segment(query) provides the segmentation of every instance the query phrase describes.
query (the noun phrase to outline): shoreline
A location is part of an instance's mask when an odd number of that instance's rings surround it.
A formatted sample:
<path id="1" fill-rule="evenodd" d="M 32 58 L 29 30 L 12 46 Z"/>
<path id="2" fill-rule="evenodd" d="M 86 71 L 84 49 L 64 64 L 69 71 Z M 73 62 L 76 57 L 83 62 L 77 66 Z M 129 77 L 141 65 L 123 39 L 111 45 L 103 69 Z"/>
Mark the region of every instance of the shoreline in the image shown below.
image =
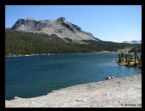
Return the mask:
<path id="1" fill-rule="evenodd" d="M 81 53 L 50 53 L 44 54 L 46 53 L 40 54 L 30 54 L 20 55 L 22 54 L 16 55 L 7 55 L 4 57 L 16 57 L 29 56 L 33 56 L 46 55 L 56 55 L 69 54 L 90 54 L 103 53 L 115 53 L 113 52 L 118 53 L 114 51 L 101 51 L 99 52 L 95 52 Z"/>
<path id="2" fill-rule="evenodd" d="M 116 78 L 108 80 L 101 81 L 88 83 L 84 84 L 76 85 L 65 88 L 59 89 L 60 90 L 55 90 L 51 92 L 46 95 L 43 95 L 38 97 L 28 98 L 24 98 L 16 97 L 15 99 L 11 100 L 5 100 L 5 107 L 141 107 L 142 102 L 141 101 L 141 77 L 142 75 L 141 74 L 137 74 L 137 75 L 126 77 L 120 78 Z M 125 106 L 125 104 L 128 104 L 128 106 Z"/>
<path id="3" fill-rule="evenodd" d="M 116 63 L 121 66 L 129 67 L 136 68 L 140 68 L 140 70 L 142 66 L 140 65 L 138 65 L 134 66 L 134 64 L 130 65 L 132 64 L 128 65 L 127 63 L 120 63 L 117 61 Z"/>

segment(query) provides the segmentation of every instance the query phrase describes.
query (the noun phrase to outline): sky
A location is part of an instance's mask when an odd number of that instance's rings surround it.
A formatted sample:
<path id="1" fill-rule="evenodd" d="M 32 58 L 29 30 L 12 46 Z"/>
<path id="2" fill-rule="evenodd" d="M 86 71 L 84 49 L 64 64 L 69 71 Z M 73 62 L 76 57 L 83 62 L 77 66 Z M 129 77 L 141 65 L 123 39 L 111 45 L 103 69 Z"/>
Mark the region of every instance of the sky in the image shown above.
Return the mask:
<path id="1" fill-rule="evenodd" d="M 142 38 L 141 31 L 142 22 L 141 17 L 142 19 L 141 10 L 141 5 L 6 5 L 5 8 L 5 27 L 8 28 L 12 27 L 12 26 L 18 19 L 30 17 L 36 20 L 54 20 L 60 17 L 65 17 L 67 21 L 77 25 L 82 28 L 82 30 L 92 33 L 94 36 L 102 40 L 109 41 L 118 42 L 136 40 L 141 40 Z"/>

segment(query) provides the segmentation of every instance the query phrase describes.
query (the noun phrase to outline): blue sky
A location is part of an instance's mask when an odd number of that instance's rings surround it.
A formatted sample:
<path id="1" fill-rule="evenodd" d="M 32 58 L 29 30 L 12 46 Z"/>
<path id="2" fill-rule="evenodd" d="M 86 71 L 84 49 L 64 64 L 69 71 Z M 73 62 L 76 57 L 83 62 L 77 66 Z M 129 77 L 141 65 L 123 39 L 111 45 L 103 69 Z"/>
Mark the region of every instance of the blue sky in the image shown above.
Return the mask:
<path id="1" fill-rule="evenodd" d="M 15 23 L 17 19 L 29 17 L 31 17 L 37 20 L 52 20 L 56 19 L 60 17 L 64 17 L 69 21 L 81 27 L 82 29 L 83 30 L 91 33 L 96 37 L 102 40 L 118 42 L 136 40 L 141 40 L 141 15 L 141 6 L 139 5 L 42 5 L 44 6 L 38 5 L 6 5 L 5 9 L 5 25 L 6 27 L 10 27 Z"/>

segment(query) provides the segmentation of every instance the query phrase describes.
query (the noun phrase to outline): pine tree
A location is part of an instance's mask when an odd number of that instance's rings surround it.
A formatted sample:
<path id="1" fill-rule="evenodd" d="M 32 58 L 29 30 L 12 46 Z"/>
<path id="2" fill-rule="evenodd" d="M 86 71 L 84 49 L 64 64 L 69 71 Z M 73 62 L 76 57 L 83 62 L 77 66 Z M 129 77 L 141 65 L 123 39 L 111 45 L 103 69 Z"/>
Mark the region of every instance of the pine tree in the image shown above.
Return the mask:
<path id="1" fill-rule="evenodd" d="M 137 51 L 135 49 L 134 54 L 134 65 L 136 66 L 137 65 L 136 61 L 137 57 Z"/>

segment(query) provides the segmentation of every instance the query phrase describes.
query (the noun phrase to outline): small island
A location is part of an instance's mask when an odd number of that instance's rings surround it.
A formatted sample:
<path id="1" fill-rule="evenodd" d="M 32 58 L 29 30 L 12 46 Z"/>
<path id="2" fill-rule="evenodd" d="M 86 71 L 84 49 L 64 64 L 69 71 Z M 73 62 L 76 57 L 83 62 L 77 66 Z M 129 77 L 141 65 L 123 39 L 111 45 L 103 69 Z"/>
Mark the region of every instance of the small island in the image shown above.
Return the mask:
<path id="1" fill-rule="evenodd" d="M 141 52 L 141 46 L 139 47 L 135 47 L 128 51 L 123 51 L 118 55 L 118 59 L 117 62 L 119 65 L 123 65 L 129 67 L 135 67 L 142 68 Z"/>

